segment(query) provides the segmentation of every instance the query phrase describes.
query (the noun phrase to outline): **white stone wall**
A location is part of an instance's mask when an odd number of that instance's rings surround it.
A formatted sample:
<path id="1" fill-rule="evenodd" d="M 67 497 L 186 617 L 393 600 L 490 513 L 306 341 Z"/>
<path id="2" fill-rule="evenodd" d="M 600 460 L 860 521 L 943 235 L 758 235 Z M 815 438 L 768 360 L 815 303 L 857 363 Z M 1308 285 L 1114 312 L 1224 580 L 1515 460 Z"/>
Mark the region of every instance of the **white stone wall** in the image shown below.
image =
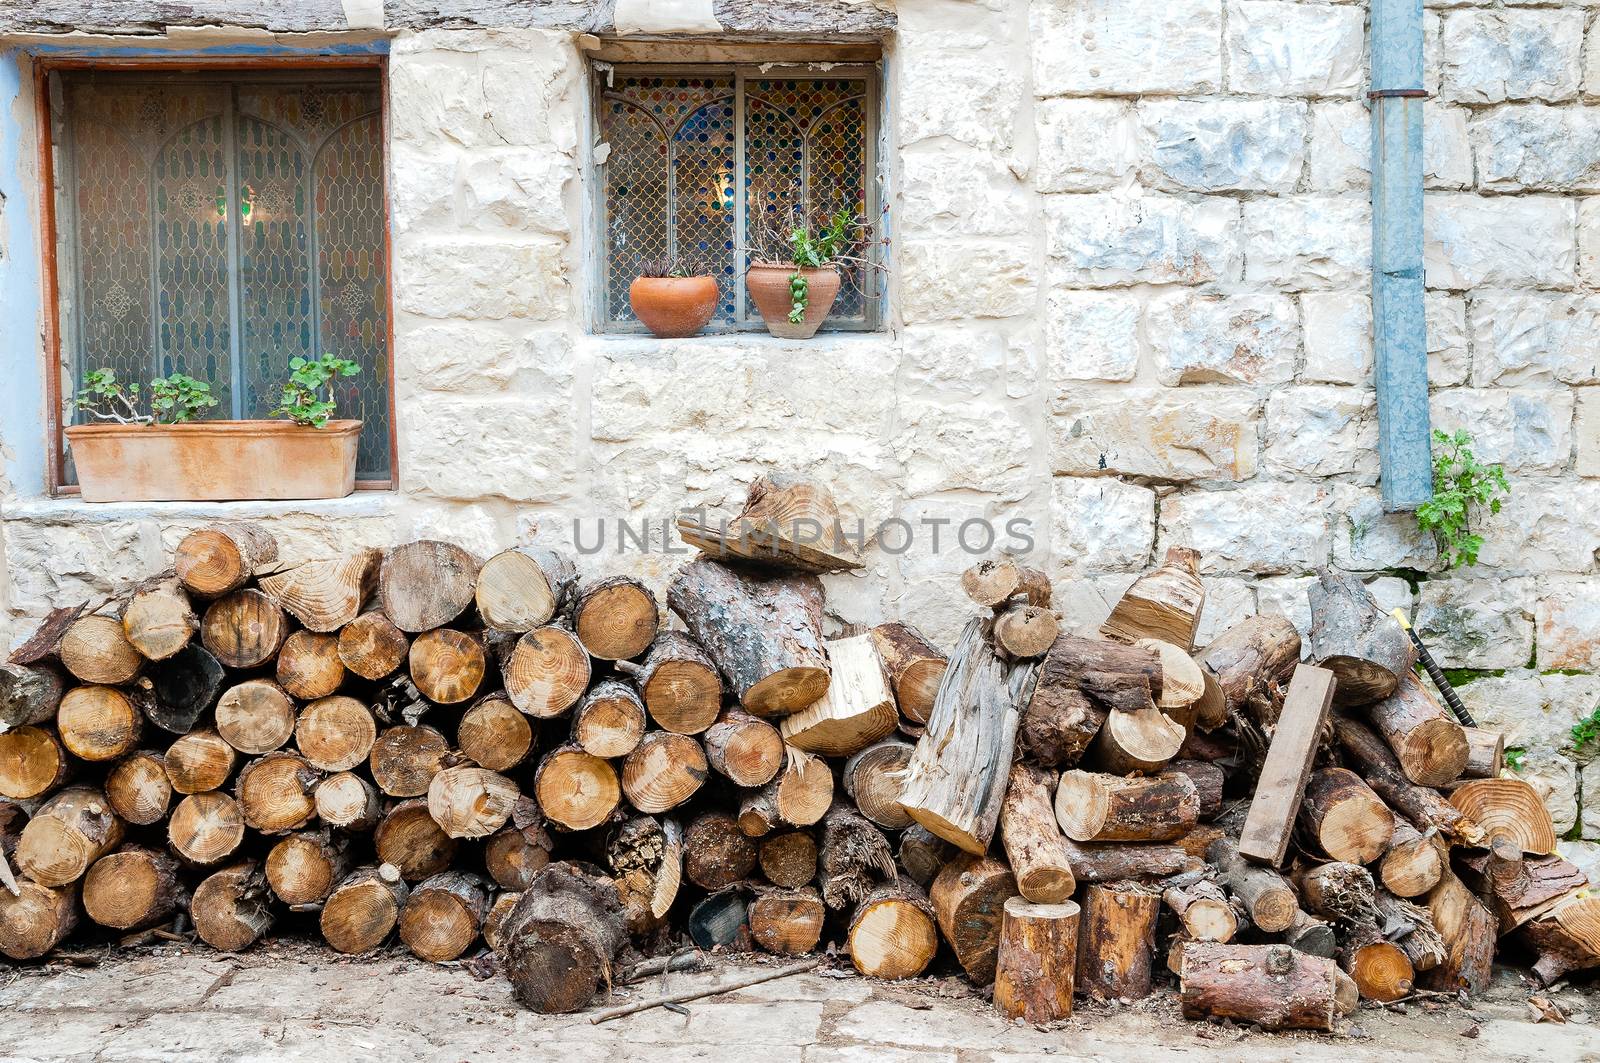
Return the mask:
<path id="1" fill-rule="evenodd" d="M 577 39 L 563 32 L 434 31 L 396 36 L 390 64 L 400 492 L 304 506 L 243 507 L 280 525 L 292 553 L 433 533 L 488 551 L 522 539 L 569 540 L 574 517 L 657 521 L 685 503 L 732 508 L 759 470 L 781 466 L 821 477 L 868 523 L 899 517 L 922 529 L 908 552 L 871 551 L 866 576 L 831 579 L 832 608 L 842 622 L 904 615 L 947 640 L 966 613 L 953 577 L 971 558 L 950 546 L 950 527 L 969 517 L 1029 520 L 1069 622 L 1094 625 L 1130 580 L 1176 542 L 1200 548 L 1210 592 L 1205 635 L 1257 610 L 1281 611 L 1305 625 L 1308 573 L 1324 563 L 1363 573 L 1382 602 L 1408 609 L 1446 667 L 1500 673 L 1464 685 L 1464 698 L 1525 753 L 1525 771 L 1549 792 L 1558 827 L 1600 839 L 1600 768 L 1583 768 L 1563 749 L 1568 730 L 1600 700 L 1600 374 L 1600 10 L 1585 0 L 1525 7 L 1447 2 L 1428 8 L 1427 264 L 1430 371 L 1436 424 L 1472 430 L 1482 458 L 1505 463 L 1514 488 L 1476 568 L 1446 574 L 1410 518 L 1380 510 L 1371 363 L 1365 4 L 1271 0 L 902 0 L 886 61 L 894 268 L 889 330 L 792 343 L 745 335 L 671 342 L 588 335 L 587 86 Z M 13 638 L 46 607 L 158 568 L 176 537 L 214 512 L 194 506 L 101 507 L 10 497 L 0 510 Z M 679 556 L 607 551 L 587 563 L 664 580 Z M 938 554 L 925 521 L 948 520 Z"/>

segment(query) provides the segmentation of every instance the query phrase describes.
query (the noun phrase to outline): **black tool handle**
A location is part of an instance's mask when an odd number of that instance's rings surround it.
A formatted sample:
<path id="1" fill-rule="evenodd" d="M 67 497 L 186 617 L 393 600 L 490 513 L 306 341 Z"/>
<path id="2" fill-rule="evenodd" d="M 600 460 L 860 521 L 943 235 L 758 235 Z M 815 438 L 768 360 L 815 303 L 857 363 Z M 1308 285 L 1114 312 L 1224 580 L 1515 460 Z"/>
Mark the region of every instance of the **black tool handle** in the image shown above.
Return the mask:
<path id="1" fill-rule="evenodd" d="M 1431 655 L 1415 633 L 1408 628 L 1407 631 L 1418 652 L 1419 660 L 1441 694 L 1454 715 L 1463 726 L 1476 727 L 1476 723 Z"/>

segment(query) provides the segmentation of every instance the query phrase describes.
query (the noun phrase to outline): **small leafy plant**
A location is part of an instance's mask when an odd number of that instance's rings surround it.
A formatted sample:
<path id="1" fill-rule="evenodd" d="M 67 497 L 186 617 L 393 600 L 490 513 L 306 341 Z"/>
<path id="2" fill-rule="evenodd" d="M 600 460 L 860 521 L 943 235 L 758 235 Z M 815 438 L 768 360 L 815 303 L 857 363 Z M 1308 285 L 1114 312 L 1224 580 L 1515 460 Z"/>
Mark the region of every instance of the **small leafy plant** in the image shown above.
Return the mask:
<path id="1" fill-rule="evenodd" d="M 283 416 L 300 425 L 323 428 L 337 408 L 331 384 L 336 378 L 356 376 L 360 371 L 360 366 L 354 361 L 325 355 L 317 360 L 296 357 L 290 360 L 290 376 L 284 387 L 278 407 L 272 411 L 272 416 Z"/>
<path id="2" fill-rule="evenodd" d="M 195 420 L 204 410 L 218 405 L 208 384 L 180 373 L 154 379 L 150 382 L 148 394 L 151 413 L 143 413 L 139 404 L 144 393 L 137 382 L 125 383 L 117 378 L 114 369 L 96 369 L 85 374 L 84 381 L 75 398 L 75 406 L 96 419 L 125 424 L 177 424 Z"/>
<path id="3" fill-rule="evenodd" d="M 801 270 L 836 266 L 884 269 L 884 265 L 868 253 L 876 241 L 876 228 L 870 219 L 845 210 L 811 219 L 798 206 L 776 224 L 766 217 L 755 247 L 746 248 L 756 261 L 772 263 L 786 262 L 796 268 L 788 279 L 791 307 L 787 316 L 790 324 L 800 324 L 809 306 L 809 283 Z"/>
<path id="4" fill-rule="evenodd" d="M 1597 707 L 1590 715 L 1582 719 L 1571 729 L 1572 749 L 1573 755 L 1582 756 L 1594 751 L 1590 748 L 1600 742 L 1600 707 Z"/>
<path id="5" fill-rule="evenodd" d="M 645 278 L 683 278 L 700 275 L 703 271 L 698 270 L 694 264 L 684 261 L 673 255 L 662 255 L 643 258 L 639 264 L 639 276 Z"/>
<path id="6" fill-rule="evenodd" d="M 206 409 L 217 406 L 218 401 L 211 393 L 210 385 L 183 374 L 174 373 L 166 377 L 153 380 L 150 386 L 150 402 L 152 410 L 158 423 L 173 424 L 193 421 Z"/>
<path id="7" fill-rule="evenodd" d="M 1448 569 L 1476 563 L 1484 538 L 1471 530 L 1473 515 L 1484 508 L 1491 514 L 1498 513 L 1511 490 L 1501 465 L 1486 466 L 1478 462 L 1471 448 L 1472 438 L 1464 429 L 1451 433 L 1434 429 L 1433 498 L 1417 508 L 1418 527 L 1434 535 Z"/>
<path id="8" fill-rule="evenodd" d="M 1503 754 L 1506 765 L 1512 770 L 1518 772 L 1522 772 L 1527 749 L 1520 747 L 1506 747 Z"/>

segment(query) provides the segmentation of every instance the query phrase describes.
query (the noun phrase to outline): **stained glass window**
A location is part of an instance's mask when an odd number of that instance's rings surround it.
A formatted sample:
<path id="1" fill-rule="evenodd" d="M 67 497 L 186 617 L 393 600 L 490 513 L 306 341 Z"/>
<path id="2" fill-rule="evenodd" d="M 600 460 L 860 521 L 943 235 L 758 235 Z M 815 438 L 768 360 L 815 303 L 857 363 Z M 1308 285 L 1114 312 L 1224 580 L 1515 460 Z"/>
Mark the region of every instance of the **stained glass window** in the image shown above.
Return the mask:
<path id="1" fill-rule="evenodd" d="M 779 230 L 796 214 L 815 219 L 844 211 L 874 219 L 876 204 L 872 179 L 872 80 L 862 72 L 800 77 L 770 76 L 753 67 L 674 73 L 632 72 L 624 67 L 601 70 L 596 86 L 598 138 L 602 144 L 601 213 L 605 259 L 601 298 L 605 327 L 623 332 L 639 328 L 629 305 L 628 290 L 645 260 L 674 258 L 687 268 L 716 276 L 721 296 L 712 329 L 760 328 L 760 316 L 743 291 L 743 274 L 765 230 Z M 877 321 L 877 276 L 860 267 L 849 270 L 825 328 L 874 328 Z"/>
<path id="2" fill-rule="evenodd" d="M 363 372 L 336 382 L 339 415 L 363 419 L 357 477 L 383 481 L 390 476 L 388 311 L 381 94 L 377 77 L 360 71 L 324 77 L 301 75 L 225 80 L 213 75 L 62 74 L 54 89 L 61 218 L 59 242 L 63 344 L 73 385 L 88 371 L 106 367 L 135 382 L 179 371 L 209 382 L 220 403 L 210 413 L 217 418 L 265 418 L 275 406 L 292 357 L 330 354 L 357 361 Z"/>

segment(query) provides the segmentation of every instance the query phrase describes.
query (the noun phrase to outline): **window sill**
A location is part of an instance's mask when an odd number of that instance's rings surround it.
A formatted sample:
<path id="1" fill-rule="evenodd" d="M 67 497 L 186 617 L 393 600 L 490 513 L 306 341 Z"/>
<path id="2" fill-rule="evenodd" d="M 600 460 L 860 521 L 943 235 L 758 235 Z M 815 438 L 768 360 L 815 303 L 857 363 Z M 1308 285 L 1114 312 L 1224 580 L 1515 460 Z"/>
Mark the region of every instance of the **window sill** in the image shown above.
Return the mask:
<path id="1" fill-rule="evenodd" d="M 115 522 L 146 518 L 168 521 L 203 519 L 212 521 L 266 519 L 290 515 L 341 517 L 383 517 L 393 512 L 397 493 L 390 491 L 358 491 L 344 498 L 313 500 L 207 502 L 117 502 L 89 503 L 76 496 L 12 498 L 0 502 L 0 520 L 48 523 L 82 523 Z"/>
<path id="2" fill-rule="evenodd" d="M 713 346 L 735 344 L 741 347 L 774 350 L 821 350 L 882 348 L 896 343 L 893 334 L 889 330 L 820 332 L 810 339 L 787 339 L 773 336 L 764 331 L 705 333 L 692 337 L 676 339 L 662 339 L 647 333 L 589 333 L 582 338 L 586 341 L 610 348 L 626 347 L 656 349 L 687 345 Z"/>

